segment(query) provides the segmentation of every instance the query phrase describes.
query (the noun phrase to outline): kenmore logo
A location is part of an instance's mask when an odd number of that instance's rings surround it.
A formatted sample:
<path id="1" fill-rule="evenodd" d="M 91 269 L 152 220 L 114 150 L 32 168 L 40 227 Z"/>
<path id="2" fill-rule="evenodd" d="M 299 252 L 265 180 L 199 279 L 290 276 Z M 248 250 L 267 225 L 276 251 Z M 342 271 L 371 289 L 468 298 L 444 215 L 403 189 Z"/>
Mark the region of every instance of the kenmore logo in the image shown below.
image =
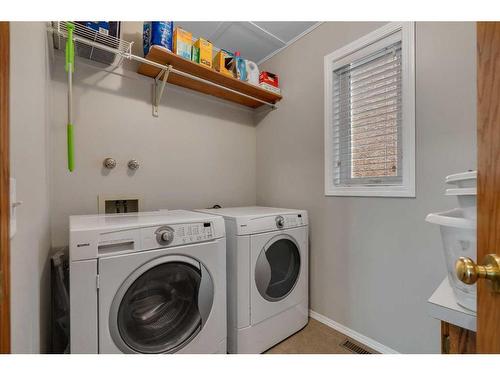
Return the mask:
<path id="1" fill-rule="evenodd" d="M 84 243 L 80 244 L 77 244 L 77 248 L 78 247 L 90 246 L 90 243 Z"/>

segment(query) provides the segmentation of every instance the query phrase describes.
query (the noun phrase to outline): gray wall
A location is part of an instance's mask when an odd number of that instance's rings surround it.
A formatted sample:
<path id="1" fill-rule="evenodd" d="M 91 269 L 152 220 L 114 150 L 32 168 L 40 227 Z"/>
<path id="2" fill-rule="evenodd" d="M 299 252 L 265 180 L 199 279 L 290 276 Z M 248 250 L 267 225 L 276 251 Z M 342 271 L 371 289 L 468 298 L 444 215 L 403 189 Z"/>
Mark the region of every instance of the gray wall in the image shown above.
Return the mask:
<path id="1" fill-rule="evenodd" d="M 38 353 L 47 351 L 49 300 L 49 266 L 48 257 L 50 246 L 49 187 L 47 118 L 48 114 L 47 55 L 45 26 L 41 23 L 24 23 L 12 22 L 11 27 L 11 63 L 10 120 L 11 174 L 17 181 L 17 199 L 24 202 L 17 210 L 17 233 L 11 242 L 11 309 L 12 353 Z"/>
<path id="2" fill-rule="evenodd" d="M 256 201 L 256 134 L 251 110 L 173 86 L 167 85 L 160 109 L 160 118 L 152 118 L 151 95 L 152 79 L 137 75 L 133 66 L 121 71 L 121 75 L 106 73 L 80 64 L 76 66 L 74 95 L 75 111 L 74 115 L 76 164 L 74 173 L 67 172 L 66 163 L 66 94 L 67 86 L 62 57 L 56 54 L 51 64 L 51 118 L 50 122 L 51 140 L 51 196 L 52 242 L 54 246 L 66 245 L 68 240 L 68 216 L 74 214 L 89 214 L 97 212 L 97 195 L 102 194 L 139 194 L 143 200 L 142 210 L 208 207 L 216 203 L 223 205 L 253 205 Z M 142 23 L 125 23 L 125 35 L 128 40 L 135 40 L 139 46 Z M 107 174 L 102 169 L 102 160 L 108 156 L 116 159 L 119 166 Z M 135 174 L 128 173 L 126 163 L 134 157 L 142 164 Z"/>
<path id="3" fill-rule="evenodd" d="M 140 194 L 144 200 L 143 209 L 203 207 L 217 203 L 227 206 L 261 204 L 308 209 L 311 217 L 311 309 L 401 352 L 437 352 L 439 348 L 439 325 L 425 312 L 425 301 L 446 274 L 438 230 L 422 220 L 428 212 L 452 207 L 455 202 L 443 196 L 443 177 L 447 174 L 475 167 L 475 29 L 473 23 L 417 24 L 417 199 L 323 197 L 323 56 L 379 26 L 374 23 L 326 23 L 267 62 L 263 68 L 280 73 L 285 98 L 279 109 L 258 120 L 256 129 L 252 113 L 239 107 L 170 86 L 160 108 L 160 119 L 151 118 L 151 81 L 126 72 L 120 77 L 77 64 L 75 80 L 76 169 L 71 175 L 66 169 L 66 85 L 62 58 L 56 54 L 50 61 L 51 72 L 47 82 L 46 34 L 42 23 L 12 23 L 12 46 L 23 44 L 25 48 L 12 48 L 11 134 L 12 174 L 18 179 L 18 199 L 25 201 L 18 211 L 19 230 L 12 242 L 12 331 L 14 352 L 38 352 L 46 349 L 48 293 L 48 254 L 50 245 L 67 245 L 68 215 L 97 212 L 97 194 Z M 100 164 L 107 155 L 118 159 L 119 167 L 106 176 Z M 131 158 L 137 158 L 142 166 L 134 175 L 128 174 L 124 164 Z M 128 40 L 138 37 L 137 24 L 126 28 Z"/>
<path id="4" fill-rule="evenodd" d="M 411 353 L 439 352 L 439 323 L 426 314 L 426 301 L 445 276 L 445 267 L 438 229 L 423 221 L 427 213 L 453 207 L 455 200 L 444 196 L 444 175 L 476 168 L 475 115 L 476 100 L 475 53 L 475 23 L 416 23 L 416 161 L 417 198 L 324 197 L 323 94 L 323 56 L 382 25 L 378 23 L 359 23 L 343 22 L 324 24 L 264 64 L 261 68 L 279 73 L 284 97 L 279 109 L 259 121 L 257 129 L 257 203 L 263 205 L 304 208 L 310 213 L 310 308 L 327 317 L 400 352 Z"/>

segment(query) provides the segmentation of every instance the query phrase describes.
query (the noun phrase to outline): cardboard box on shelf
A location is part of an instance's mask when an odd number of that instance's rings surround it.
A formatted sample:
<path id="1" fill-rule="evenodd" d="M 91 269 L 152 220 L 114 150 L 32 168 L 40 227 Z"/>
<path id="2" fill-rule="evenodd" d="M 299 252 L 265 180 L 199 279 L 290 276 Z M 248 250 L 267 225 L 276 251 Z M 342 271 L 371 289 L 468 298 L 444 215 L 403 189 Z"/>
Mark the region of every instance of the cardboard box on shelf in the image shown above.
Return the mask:
<path id="1" fill-rule="evenodd" d="M 264 83 L 273 86 L 277 88 L 279 87 L 279 82 L 278 75 L 270 72 L 262 71 L 259 76 L 259 82 L 260 84 Z"/>
<path id="2" fill-rule="evenodd" d="M 231 54 L 227 51 L 221 49 L 216 55 L 213 61 L 213 65 L 215 70 L 225 75 L 230 77 L 234 77 L 231 67 L 232 54 Z"/>
<path id="3" fill-rule="evenodd" d="M 199 38 L 194 44 L 192 48 L 192 60 L 198 63 L 206 66 L 212 69 L 212 43 L 205 39 Z"/>
<path id="4" fill-rule="evenodd" d="M 173 52 L 178 55 L 187 59 L 191 60 L 192 38 L 192 33 L 184 30 L 177 26 L 174 31 L 173 38 Z"/>
<path id="5" fill-rule="evenodd" d="M 100 34 L 109 35 L 110 27 L 110 22 L 106 21 L 78 21 L 75 23 L 81 24 L 91 29 L 100 33 Z"/>
<path id="6" fill-rule="evenodd" d="M 266 83 L 260 83 L 259 86 L 264 89 L 271 92 L 281 95 L 281 89 L 272 85 L 270 85 Z"/>

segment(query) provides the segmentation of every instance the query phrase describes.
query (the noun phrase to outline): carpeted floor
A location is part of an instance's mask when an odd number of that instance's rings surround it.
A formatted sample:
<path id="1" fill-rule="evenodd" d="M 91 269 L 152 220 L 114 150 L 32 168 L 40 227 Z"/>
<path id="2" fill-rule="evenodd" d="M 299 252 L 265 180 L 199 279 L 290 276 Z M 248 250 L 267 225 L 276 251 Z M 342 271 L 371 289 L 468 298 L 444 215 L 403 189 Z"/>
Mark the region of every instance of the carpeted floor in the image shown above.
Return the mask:
<path id="1" fill-rule="evenodd" d="M 271 354 L 354 354 L 340 345 L 348 337 L 310 317 L 308 325 L 300 331 L 268 350 L 266 353 Z M 375 352 L 351 339 L 349 340 L 357 344 L 370 352 Z"/>

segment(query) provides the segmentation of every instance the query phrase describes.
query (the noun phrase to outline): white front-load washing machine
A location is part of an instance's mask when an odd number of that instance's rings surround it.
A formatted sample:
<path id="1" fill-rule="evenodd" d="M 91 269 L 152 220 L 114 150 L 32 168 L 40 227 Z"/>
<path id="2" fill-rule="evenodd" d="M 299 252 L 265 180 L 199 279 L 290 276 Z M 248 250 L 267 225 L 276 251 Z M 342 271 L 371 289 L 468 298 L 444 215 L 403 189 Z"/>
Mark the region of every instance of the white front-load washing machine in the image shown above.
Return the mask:
<path id="1" fill-rule="evenodd" d="M 226 227 L 227 251 L 228 329 L 228 352 L 233 353 L 261 353 L 278 343 L 305 326 L 308 321 L 308 218 L 307 211 L 265 207 L 236 207 L 229 208 L 197 210 L 201 212 L 224 216 Z"/>
<path id="2" fill-rule="evenodd" d="M 70 340 L 72 353 L 226 353 L 226 265 L 224 221 L 218 216 L 180 210 L 114 215 L 83 215 L 70 217 Z"/>

